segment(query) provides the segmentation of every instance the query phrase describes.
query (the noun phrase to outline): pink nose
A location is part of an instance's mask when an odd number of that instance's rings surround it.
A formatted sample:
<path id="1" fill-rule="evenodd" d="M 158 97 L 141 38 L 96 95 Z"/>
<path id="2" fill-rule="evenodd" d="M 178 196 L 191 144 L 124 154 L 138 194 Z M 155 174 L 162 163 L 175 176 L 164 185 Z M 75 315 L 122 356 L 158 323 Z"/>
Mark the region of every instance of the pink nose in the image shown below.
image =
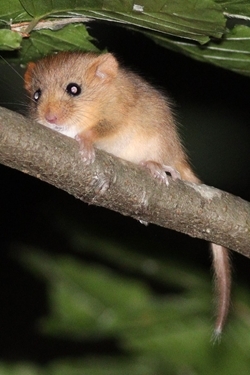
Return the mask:
<path id="1" fill-rule="evenodd" d="M 49 112 L 49 114 L 48 112 L 45 116 L 46 121 L 53 124 L 57 123 L 58 117 L 54 114 Z"/>

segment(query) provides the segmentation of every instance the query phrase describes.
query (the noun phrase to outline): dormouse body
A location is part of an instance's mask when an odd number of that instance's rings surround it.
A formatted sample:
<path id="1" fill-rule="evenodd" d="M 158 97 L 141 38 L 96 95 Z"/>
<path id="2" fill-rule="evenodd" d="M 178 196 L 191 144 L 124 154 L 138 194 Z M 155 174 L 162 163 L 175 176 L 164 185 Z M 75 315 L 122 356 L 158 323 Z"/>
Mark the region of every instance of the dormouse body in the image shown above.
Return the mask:
<path id="1" fill-rule="evenodd" d="M 25 76 L 25 86 L 31 95 L 31 116 L 40 123 L 70 137 L 78 137 L 85 146 L 81 151 L 91 148 L 90 144 L 122 158 L 138 164 L 151 160 L 162 165 L 169 165 L 179 172 L 183 179 L 198 181 L 188 165 L 176 128 L 170 107 L 169 100 L 137 75 L 120 67 L 112 54 L 97 55 L 90 53 L 86 54 L 78 53 L 62 53 L 45 58 L 35 65 L 30 64 Z M 86 158 L 94 159 L 91 151 L 88 155 L 86 150 Z"/>
<path id="2" fill-rule="evenodd" d="M 171 108 L 169 99 L 136 74 L 120 66 L 116 58 L 110 53 L 100 55 L 91 53 L 73 53 L 63 52 L 45 58 L 35 63 L 29 63 L 25 76 L 25 87 L 30 97 L 30 116 L 41 124 L 70 137 L 74 138 L 79 142 L 81 155 L 85 163 L 92 163 L 95 157 L 94 146 L 121 158 L 143 166 L 156 178 L 167 183 L 167 171 L 175 178 L 180 177 L 184 180 L 196 183 L 200 182 L 192 170 L 179 136 Z M 230 270 L 227 250 L 221 246 L 212 244 L 218 296 L 218 309 L 215 334 L 219 335 L 225 322 L 228 310 L 230 294 Z"/>

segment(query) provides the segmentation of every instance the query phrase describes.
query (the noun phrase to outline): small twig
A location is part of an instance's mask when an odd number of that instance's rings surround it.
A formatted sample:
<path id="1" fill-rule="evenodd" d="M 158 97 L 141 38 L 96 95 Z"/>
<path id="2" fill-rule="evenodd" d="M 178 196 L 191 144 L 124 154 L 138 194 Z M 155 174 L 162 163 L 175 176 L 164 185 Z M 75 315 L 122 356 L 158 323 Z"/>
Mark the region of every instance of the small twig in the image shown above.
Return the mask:
<path id="1" fill-rule="evenodd" d="M 32 30 L 41 30 L 43 29 L 58 30 L 62 28 L 66 25 L 74 23 L 85 23 L 91 21 L 91 19 L 87 17 L 81 16 L 77 17 L 72 17 L 58 18 L 51 20 L 40 20 L 36 19 L 31 21 L 32 22 L 23 22 L 11 24 L 11 30 L 17 32 L 21 34 L 25 37 L 27 37 Z"/>

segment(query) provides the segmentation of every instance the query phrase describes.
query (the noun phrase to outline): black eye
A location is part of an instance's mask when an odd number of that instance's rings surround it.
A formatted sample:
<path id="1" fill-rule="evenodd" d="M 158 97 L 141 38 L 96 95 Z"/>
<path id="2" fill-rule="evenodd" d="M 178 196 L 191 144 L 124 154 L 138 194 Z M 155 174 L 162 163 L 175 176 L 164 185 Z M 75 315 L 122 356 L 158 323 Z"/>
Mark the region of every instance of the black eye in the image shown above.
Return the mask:
<path id="1" fill-rule="evenodd" d="M 34 101 L 37 102 L 39 99 L 41 95 L 41 89 L 39 89 L 36 91 L 35 92 L 33 96 Z"/>
<path id="2" fill-rule="evenodd" d="M 66 92 L 70 95 L 73 96 L 77 96 L 81 94 L 81 88 L 78 84 L 74 83 L 69 83 L 66 88 Z"/>

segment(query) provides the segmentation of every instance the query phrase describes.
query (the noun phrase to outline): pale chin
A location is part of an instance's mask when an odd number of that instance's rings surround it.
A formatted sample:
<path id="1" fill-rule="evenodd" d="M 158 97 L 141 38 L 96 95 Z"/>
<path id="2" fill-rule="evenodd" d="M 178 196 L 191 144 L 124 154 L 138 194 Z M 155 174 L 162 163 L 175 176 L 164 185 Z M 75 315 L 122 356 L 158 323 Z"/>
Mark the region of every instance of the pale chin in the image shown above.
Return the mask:
<path id="1" fill-rule="evenodd" d="M 75 138 L 75 137 L 79 132 L 76 127 L 67 125 L 60 125 L 52 124 L 46 121 L 40 120 L 36 121 L 40 124 L 45 126 L 55 131 L 65 135 L 71 138 Z"/>
<path id="2" fill-rule="evenodd" d="M 62 125 L 52 124 L 46 121 L 40 120 L 38 120 L 38 123 L 47 127 L 53 130 L 58 132 L 63 133 L 67 131 L 67 127 L 64 125 Z"/>

